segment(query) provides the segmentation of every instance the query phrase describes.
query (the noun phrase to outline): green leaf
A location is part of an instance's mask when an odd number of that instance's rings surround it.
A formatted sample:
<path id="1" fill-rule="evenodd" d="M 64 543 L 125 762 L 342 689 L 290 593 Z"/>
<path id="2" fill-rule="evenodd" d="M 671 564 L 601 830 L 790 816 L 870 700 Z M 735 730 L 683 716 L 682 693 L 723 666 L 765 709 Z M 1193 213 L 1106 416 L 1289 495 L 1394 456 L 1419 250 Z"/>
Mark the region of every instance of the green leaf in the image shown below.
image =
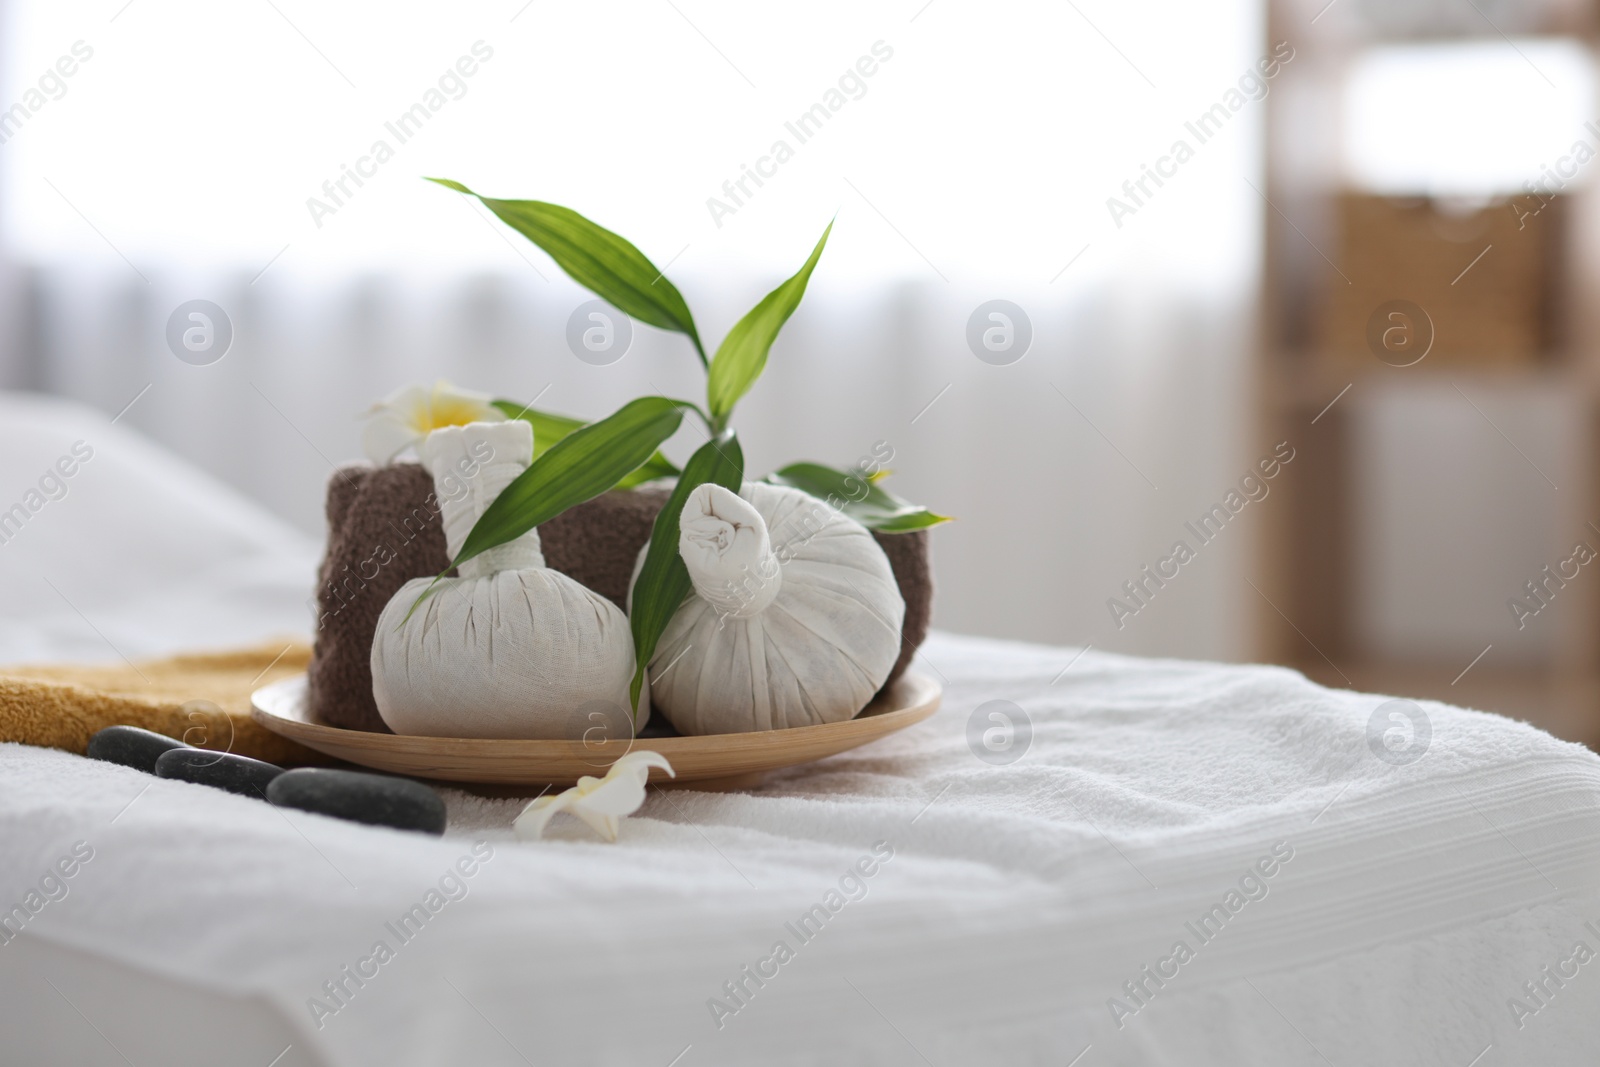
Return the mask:
<path id="1" fill-rule="evenodd" d="M 803 267 L 794 275 L 771 292 L 733 327 L 718 348 L 709 368 L 708 399 L 711 416 L 722 425 L 737 402 L 753 385 L 764 369 L 770 349 L 781 329 L 801 302 L 811 275 L 823 251 L 832 227 L 831 221 Z"/>
<path id="2" fill-rule="evenodd" d="M 662 633 L 692 588 L 691 578 L 679 553 L 679 519 L 689 493 L 699 485 L 712 482 L 737 493 L 742 486 L 744 461 L 740 445 L 733 431 L 728 429 L 699 448 L 686 464 L 675 489 L 655 519 L 651 541 L 631 595 L 630 620 L 636 653 L 636 670 L 629 693 L 637 716 L 641 688 L 647 675 L 647 667 Z"/>
<path id="3" fill-rule="evenodd" d="M 762 479 L 769 483 L 799 489 L 827 502 L 868 529 L 886 533 L 912 532 L 941 524 L 951 519 L 905 501 L 877 485 L 872 477 L 859 471 L 843 472 L 817 463 L 802 462 L 785 466 Z"/>
<path id="4" fill-rule="evenodd" d="M 534 432 L 534 454 L 536 458 L 574 431 L 587 424 L 581 419 L 540 411 L 514 401 L 494 400 L 492 405 L 509 417 L 529 422 Z M 680 469 L 657 450 L 645 463 L 622 479 L 615 488 L 630 489 L 656 479 L 676 476 Z"/>
<path id="5" fill-rule="evenodd" d="M 678 430 L 684 412 L 693 405 L 661 397 L 642 397 L 627 404 L 611 416 L 575 430 L 558 440 L 503 490 L 478 519 L 451 565 L 456 566 L 485 551 L 510 541 L 567 510 L 615 487 L 622 479 L 648 461 L 662 443 Z"/>
<path id="6" fill-rule="evenodd" d="M 482 196 L 459 182 L 440 178 L 426 179 L 478 199 L 498 217 L 549 254 L 570 277 L 628 315 L 647 324 L 688 335 L 703 364 L 707 358 L 691 314 L 681 293 L 634 244 L 566 207 L 534 200 L 503 200 Z"/>

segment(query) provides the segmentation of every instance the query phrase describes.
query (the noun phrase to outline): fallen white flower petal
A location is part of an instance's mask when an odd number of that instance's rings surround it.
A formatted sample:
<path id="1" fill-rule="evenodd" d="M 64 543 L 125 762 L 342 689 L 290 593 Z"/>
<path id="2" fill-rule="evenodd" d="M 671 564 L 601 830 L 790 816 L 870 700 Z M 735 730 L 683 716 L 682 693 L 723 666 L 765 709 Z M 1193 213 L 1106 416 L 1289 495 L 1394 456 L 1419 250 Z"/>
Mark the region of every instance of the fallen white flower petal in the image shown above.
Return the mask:
<path id="1" fill-rule="evenodd" d="M 506 415 L 493 406 L 488 395 L 459 389 L 441 379 L 431 387 L 411 386 L 400 389 L 375 405 L 367 414 L 368 420 L 363 432 L 363 450 L 373 462 L 382 465 L 390 463 L 407 448 L 417 445 L 432 431 L 446 426 L 465 425 L 469 423 L 505 421 Z"/>
<path id="2" fill-rule="evenodd" d="M 603 778 L 582 776 L 576 785 L 555 796 L 542 796 L 532 801 L 515 820 L 514 829 L 519 837 L 539 839 L 550 819 L 558 812 L 566 811 L 582 820 L 604 839 L 613 842 L 617 840 L 621 818 L 633 813 L 643 804 L 650 768 L 658 767 L 674 778 L 675 773 L 667 759 L 659 753 L 647 749 L 628 752 L 612 764 Z"/>

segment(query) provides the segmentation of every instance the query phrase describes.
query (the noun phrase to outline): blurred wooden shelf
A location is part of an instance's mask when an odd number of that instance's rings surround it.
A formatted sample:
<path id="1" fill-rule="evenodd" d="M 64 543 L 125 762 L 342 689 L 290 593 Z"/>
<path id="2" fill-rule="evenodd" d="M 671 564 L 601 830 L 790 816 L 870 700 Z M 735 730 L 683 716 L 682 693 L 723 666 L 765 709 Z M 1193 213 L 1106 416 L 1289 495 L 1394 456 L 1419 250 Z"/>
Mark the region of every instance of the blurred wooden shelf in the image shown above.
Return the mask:
<path id="1" fill-rule="evenodd" d="M 1274 488 L 1275 507 L 1263 510 L 1261 539 L 1253 568 L 1255 658 L 1292 665 L 1324 685 L 1474 707 L 1525 720 L 1559 737 L 1600 749 L 1600 581 L 1573 589 L 1547 660 L 1519 667 L 1496 665 L 1491 656 L 1457 679 L 1474 651 L 1464 651 L 1460 662 L 1387 662 L 1362 659 L 1357 606 L 1358 503 L 1368 490 L 1356 459 L 1365 427 L 1349 414 L 1362 391 L 1425 382 L 1463 390 L 1554 390 L 1583 399 L 1584 427 L 1563 446 L 1576 474 L 1549 507 L 1563 538 L 1600 514 L 1600 405 L 1600 256 L 1591 235 L 1600 227 L 1600 187 L 1572 182 L 1561 187 L 1560 232 L 1548 245 L 1555 266 L 1545 274 L 1520 263 L 1500 285 L 1545 278 L 1549 297 L 1526 344 L 1493 343 L 1470 329 L 1470 317 L 1450 320 L 1457 344 L 1444 344 L 1410 367 L 1394 367 L 1363 350 L 1362 304 L 1328 319 L 1330 285 L 1395 287 L 1395 298 L 1425 299 L 1393 279 L 1397 263 L 1447 296 L 1457 281 L 1412 266 L 1419 259 L 1402 240 L 1398 258 L 1344 256 L 1345 234 L 1416 235 L 1418 226 L 1342 228 L 1353 189 L 1343 183 L 1340 139 L 1345 117 L 1344 80 L 1370 46 L 1476 40 L 1476 33 L 1366 33 L 1355 9 L 1329 8 L 1322 0 L 1269 0 L 1266 41 L 1292 40 L 1298 55 L 1279 75 L 1266 105 L 1262 272 L 1254 362 L 1258 445 L 1290 440 L 1296 449 L 1295 475 Z M 1574 0 L 1537 32 L 1574 40 L 1600 67 L 1599 4 Z M 1482 340 L 1487 351 L 1525 354 L 1493 364 L 1460 337 Z M 1447 465 L 1437 474 L 1468 484 L 1471 474 Z M 1466 7 L 1449 26 L 1473 26 L 1478 14 Z M 1313 649 L 1330 655 L 1339 668 L 1330 667 Z M 1470 280 L 1487 285 L 1481 265 Z M 1389 25 L 1407 24 L 1397 9 Z"/>

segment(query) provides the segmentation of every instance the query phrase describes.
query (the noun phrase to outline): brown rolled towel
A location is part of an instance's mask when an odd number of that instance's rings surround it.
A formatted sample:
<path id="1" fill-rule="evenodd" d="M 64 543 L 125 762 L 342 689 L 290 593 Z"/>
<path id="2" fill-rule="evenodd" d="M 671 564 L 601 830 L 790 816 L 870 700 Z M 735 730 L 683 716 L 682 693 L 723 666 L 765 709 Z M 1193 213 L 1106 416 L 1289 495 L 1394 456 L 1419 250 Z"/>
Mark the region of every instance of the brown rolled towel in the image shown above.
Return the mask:
<path id="1" fill-rule="evenodd" d="M 906 533 L 873 533 L 874 537 L 887 556 L 906 607 L 902 628 L 901 651 L 884 685 L 885 689 L 903 674 L 926 637 L 930 626 L 933 589 L 929 531 L 922 530 Z"/>
<path id="2" fill-rule="evenodd" d="M 438 574 L 450 562 L 431 477 L 420 464 L 402 463 L 380 468 L 353 465 L 342 468 L 330 480 L 326 505 L 330 537 L 318 584 L 319 624 L 308 677 L 312 711 L 333 725 L 387 733 L 371 693 L 370 653 L 379 613 L 407 580 Z M 662 488 L 611 492 L 569 510 L 538 527 L 545 563 L 624 608 L 637 554 L 650 538 L 656 515 L 671 494 Z M 873 534 L 885 551 L 906 605 L 901 652 L 884 687 L 901 675 L 928 632 L 933 594 L 927 531 L 902 534 Z"/>
<path id="3" fill-rule="evenodd" d="M 612 492 L 568 510 L 538 528 L 547 566 L 566 574 L 626 611 L 629 587 L 639 550 L 650 540 L 656 516 L 671 494 L 667 489 L 643 488 L 631 491 Z"/>
<path id="4" fill-rule="evenodd" d="M 326 504 L 328 543 L 317 586 L 318 614 L 313 656 L 308 673 L 308 697 L 312 710 L 331 724 L 350 729 L 389 732 L 378 712 L 372 693 L 370 656 L 377 621 L 385 605 L 404 584 L 413 578 L 438 574 L 449 565 L 441 517 L 431 475 L 420 464 L 406 463 L 377 468 L 352 464 L 338 469 L 330 479 Z"/>

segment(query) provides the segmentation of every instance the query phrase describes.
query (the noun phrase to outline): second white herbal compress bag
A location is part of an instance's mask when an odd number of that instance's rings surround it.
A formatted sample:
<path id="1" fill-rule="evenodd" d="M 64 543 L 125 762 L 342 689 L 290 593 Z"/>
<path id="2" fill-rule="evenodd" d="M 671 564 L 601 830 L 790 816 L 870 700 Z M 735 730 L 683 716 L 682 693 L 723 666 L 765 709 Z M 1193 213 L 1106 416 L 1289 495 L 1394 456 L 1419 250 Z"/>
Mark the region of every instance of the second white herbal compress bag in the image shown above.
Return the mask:
<path id="1" fill-rule="evenodd" d="M 681 515 L 679 548 L 696 590 L 672 618 L 657 645 L 650 664 L 650 698 L 681 733 L 695 735 L 791 728 L 849 719 L 861 710 L 885 682 L 900 652 L 905 606 L 886 556 L 865 528 L 811 495 L 788 487 L 746 482 L 739 495 L 714 484 L 701 485 L 688 495 Z"/>
<path id="2" fill-rule="evenodd" d="M 410 580 L 390 601 L 379 618 L 371 655 L 374 698 L 383 721 L 397 733 L 452 737 L 583 739 L 598 720 L 625 729 L 635 651 L 627 617 L 612 603 L 566 575 L 545 567 L 537 529 L 462 563 L 458 577 L 442 579 L 412 612 L 412 607 L 432 579 Z M 532 426 L 520 420 L 440 428 L 430 433 L 417 450 L 436 482 L 449 554 L 453 559 L 484 509 L 532 462 Z M 641 697 L 637 726 L 648 721 L 648 695 Z"/>

